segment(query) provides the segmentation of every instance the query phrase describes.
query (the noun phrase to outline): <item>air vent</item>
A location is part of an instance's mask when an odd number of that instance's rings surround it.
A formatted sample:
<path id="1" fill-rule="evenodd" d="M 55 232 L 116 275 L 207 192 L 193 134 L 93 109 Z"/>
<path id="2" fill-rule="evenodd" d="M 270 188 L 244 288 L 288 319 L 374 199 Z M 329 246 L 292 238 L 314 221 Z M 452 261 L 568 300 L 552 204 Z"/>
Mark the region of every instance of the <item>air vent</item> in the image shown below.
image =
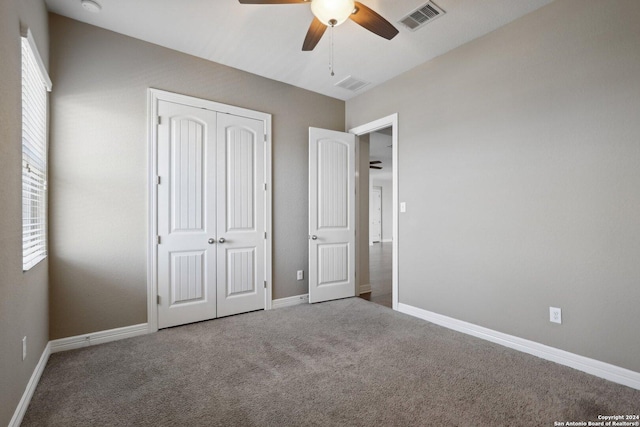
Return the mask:
<path id="1" fill-rule="evenodd" d="M 412 31 L 415 31 L 446 13 L 446 12 L 431 1 L 430 1 L 416 9 L 398 22 Z"/>
<path id="2" fill-rule="evenodd" d="M 354 92 L 366 86 L 371 83 L 359 79 L 352 76 L 349 76 L 334 85 Z"/>

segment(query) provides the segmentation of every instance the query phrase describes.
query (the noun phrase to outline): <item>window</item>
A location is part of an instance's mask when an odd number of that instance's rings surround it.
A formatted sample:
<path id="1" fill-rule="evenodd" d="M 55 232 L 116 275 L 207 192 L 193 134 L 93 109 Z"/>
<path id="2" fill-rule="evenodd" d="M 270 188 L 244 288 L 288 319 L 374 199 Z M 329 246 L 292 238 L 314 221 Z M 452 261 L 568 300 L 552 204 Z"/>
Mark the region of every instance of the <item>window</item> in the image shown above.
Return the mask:
<path id="1" fill-rule="evenodd" d="M 35 46 L 30 32 L 22 40 L 22 211 L 23 233 L 23 270 L 27 271 L 47 256 L 47 182 L 47 91 L 51 89 L 51 84 Z"/>

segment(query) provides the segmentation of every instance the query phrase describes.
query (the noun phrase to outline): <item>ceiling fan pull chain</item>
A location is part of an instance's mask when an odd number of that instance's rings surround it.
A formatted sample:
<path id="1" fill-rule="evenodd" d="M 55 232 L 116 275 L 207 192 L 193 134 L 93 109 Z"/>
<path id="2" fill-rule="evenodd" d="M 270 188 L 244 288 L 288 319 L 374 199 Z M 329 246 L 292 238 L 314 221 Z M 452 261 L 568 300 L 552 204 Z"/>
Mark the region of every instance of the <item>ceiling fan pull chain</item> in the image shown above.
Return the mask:
<path id="1" fill-rule="evenodd" d="M 330 68 L 332 78 L 334 75 L 333 63 L 334 61 L 334 25 L 331 25 L 331 47 L 330 56 L 331 54 L 330 63 Z"/>

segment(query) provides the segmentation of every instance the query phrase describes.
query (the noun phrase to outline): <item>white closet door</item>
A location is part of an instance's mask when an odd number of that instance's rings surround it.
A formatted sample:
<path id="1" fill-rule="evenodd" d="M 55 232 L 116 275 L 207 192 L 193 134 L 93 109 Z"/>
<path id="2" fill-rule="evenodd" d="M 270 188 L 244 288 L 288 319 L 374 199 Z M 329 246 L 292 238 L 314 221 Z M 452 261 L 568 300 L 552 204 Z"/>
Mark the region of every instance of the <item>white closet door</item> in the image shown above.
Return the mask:
<path id="1" fill-rule="evenodd" d="M 265 170 L 265 137 L 264 122 L 257 120 L 225 114 L 218 114 L 217 126 L 218 184 L 217 235 L 217 279 L 218 317 L 265 308 L 265 214 L 264 210 L 265 200 L 264 176 Z"/>
<path id="2" fill-rule="evenodd" d="M 265 308 L 266 247 L 265 182 L 265 130 L 263 121 L 225 114 L 201 108 L 159 100 L 158 151 L 158 233 L 160 240 L 158 247 L 158 327 L 163 328 Z"/>
<path id="3" fill-rule="evenodd" d="M 351 134 L 310 127 L 309 132 L 309 303 L 355 296 L 355 136 Z"/>
<path id="4" fill-rule="evenodd" d="M 158 188 L 158 233 L 160 240 L 158 247 L 158 294 L 160 298 L 158 309 L 158 327 L 162 328 L 209 319 L 216 317 L 216 245 L 208 242 L 215 237 L 216 217 L 216 112 L 163 101 L 159 101 L 158 113 L 162 121 L 158 127 L 158 173 L 162 181 Z"/>

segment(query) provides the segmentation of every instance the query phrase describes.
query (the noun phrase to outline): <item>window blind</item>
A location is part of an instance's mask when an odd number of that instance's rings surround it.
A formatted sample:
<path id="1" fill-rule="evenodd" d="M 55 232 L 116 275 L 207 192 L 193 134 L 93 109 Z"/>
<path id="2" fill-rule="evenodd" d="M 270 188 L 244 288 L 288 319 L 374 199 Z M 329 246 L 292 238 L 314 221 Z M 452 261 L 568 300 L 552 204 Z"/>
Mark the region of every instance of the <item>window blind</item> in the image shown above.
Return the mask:
<path id="1" fill-rule="evenodd" d="M 46 257 L 47 253 L 47 137 L 47 83 L 48 77 L 43 77 L 40 58 L 33 48 L 29 37 L 22 37 L 22 210 L 23 232 L 23 271 L 28 270 Z"/>

